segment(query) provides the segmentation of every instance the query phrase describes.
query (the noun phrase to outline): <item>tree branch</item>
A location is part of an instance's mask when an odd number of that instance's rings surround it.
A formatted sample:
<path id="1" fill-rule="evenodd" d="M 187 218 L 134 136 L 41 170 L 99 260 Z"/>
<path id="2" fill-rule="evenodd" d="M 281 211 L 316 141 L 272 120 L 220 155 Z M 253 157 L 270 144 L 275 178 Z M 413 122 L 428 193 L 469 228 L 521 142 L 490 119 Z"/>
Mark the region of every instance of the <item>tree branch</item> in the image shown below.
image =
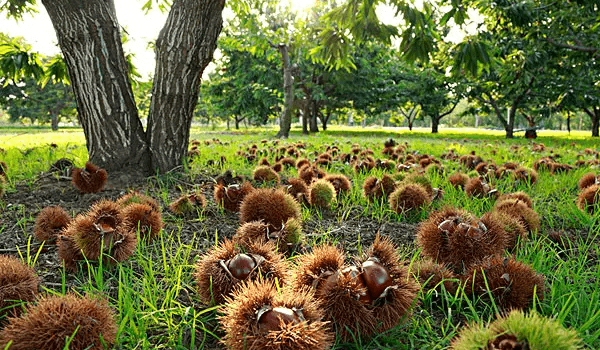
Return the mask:
<path id="1" fill-rule="evenodd" d="M 575 51 L 591 53 L 592 54 L 597 58 L 600 58 L 600 48 L 589 47 L 581 45 L 573 45 L 565 43 L 557 42 L 555 39 L 551 38 L 546 38 L 547 42 L 558 47 L 565 48 Z"/>

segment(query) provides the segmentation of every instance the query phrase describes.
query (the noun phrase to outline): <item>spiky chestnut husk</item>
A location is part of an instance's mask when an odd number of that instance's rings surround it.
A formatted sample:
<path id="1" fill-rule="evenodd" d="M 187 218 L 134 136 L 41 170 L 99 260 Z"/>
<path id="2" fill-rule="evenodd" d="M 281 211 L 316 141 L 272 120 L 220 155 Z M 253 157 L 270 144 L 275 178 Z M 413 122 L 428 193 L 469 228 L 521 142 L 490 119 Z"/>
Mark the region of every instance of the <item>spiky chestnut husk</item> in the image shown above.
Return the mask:
<path id="1" fill-rule="evenodd" d="M 205 253 L 197 262 L 193 276 L 196 281 L 200 299 L 207 304 L 221 304 L 225 301 L 225 297 L 231 294 L 238 285 L 244 280 L 254 280 L 261 276 L 268 279 L 277 279 L 282 286 L 288 282 L 288 267 L 281 254 L 277 253 L 274 243 L 268 242 L 259 242 L 251 243 L 242 247 L 238 246 L 231 240 L 225 240 L 218 246 Z M 236 276 L 229 271 L 229 263 L 240 254 L 245 254 L 251 257 L 254 263 L 245 276 Z"/>
<path id="2" fill-rule="evenodd" d="M 490 186 L 482 177 L 475 177 L 470 179 L 465 186 L 465 190 L 466 194 L 470 197 L 477 197 L 481 198 L 486 196 L 495 199 L 497 195 L 497 191 Z"/>
<path id="3" fill-rule="evenodd" d="M 315 301 L 311 292 L 305 289 L 300 291 L 291 292 L 284 290 L 280 295 L 272 281 L 249 281 L 239 288 L 235 292 L 227 301 L 219 320 L 223 327 L 225 335 L 222 341 L 229 349 L 235 350 L 258 349 L 320 350 L 329 348 L 335 336 L 328 331 L 327 322 L 322 322 L 323 312 Z M 266 317 L 270 309 L 286 310 L 293 314 L 292 319 L 282 320 L 277 325 L 275 317 Z"/>
<path id="4" fill-rule="evenodd" d="M 459 188 L 463 189 L 466 185 L 469 180 L 469 176 L 461 172 L 458 172 L 453 174 L 448 177 L 448 180 L 454 188 Z"/>
<path id="5" fill-rule="evenodd" d="M 578 183 L 579 190 L 583 190 L 588 187 L 599 183 L 600 181 L 600 174 L 598 177 L 593 173 L 588 173 L 583 175 L 580 179 Z"/>
<path id="6" fill-rule="evenodd" d="M 115 342 L 117 331 L 117 326 L 114 314 L 106 301 L 90 297 L 81 297 L 69 294 L 62 296 L 48 296 L 38 300 L 36 305 L 28 307 L 28 312 L 17 318 L 10 318 L 8 324 L 0 333 L 0 348 L 4 349 L 11 340 L 10 350 L 48 349 L 63 349 L 70 339 L 69 349 L 78 350 L 88 349 L 93 350 L 105 349 L 104 343 L 110 347 Z"/>
<path id="7" fill-rule="evenodd" d="M 5 191 L 6 185 L 6 181 L 4 177 L 2 176 L 0 176 L 0 198 L 3 197 Z"/>
<path id="8" fill-rule="evenodd" d="M 276 249 L 283 254 L 288 255 L 303 241 L 302 229 L 302 225 L 300 220 L 296 218 L 290 218 L 283 226 L 282 230 L 276 231 L 270 231 L 269 226 L 260 221 L 247 222 L 239 227 L 232 239 L 236 244 L 244 246 L 254 242 L 264 242 L 271 241 L 276 244 Z"/>
<path id="9" fill-rule="evenodd" d="M 137 239 L 135 234 L 127 229 L 124 223 L 124 216 L 119 206 L 115 203 L 108 200 L 102 200 L 92 206 L 86 215 L 79 215 L 73 220 L 70 223 L 64 231 L 64 235 L 72 237 L 73 242 L 77 248 L 81 250 L 86 259 L 97 260 L 102 252 L 110 258 L 107 262 L 119 262 L 125 260 L 133 254 L 137 243 Z"/>
<path id="10" fill-rule="evenodd" d="M 469 213 L 461 209 L 447 207 L 433 214 L 419 226 L 417 234 L 417 243 L 422 249 L 424 255 L 439 263 L 445 264 L 460 274 L 464 269 L 488 256 L 502 252 L 506 245 L 506 234 L 498 223 L 485 215 L 481 220 L 477 220 Z"/>
<path id="11" fill-rule="evenodd" d="M 202 210 L 206 208 L 206 199 L 204 195 L 199 192 L 189 194 L 183 194 L 178 198 L 169 204 L 168 209 L 169 207 L 170 211 L 177 215 L 184 216 L 190 214 L 194 214 L 198 208 Z"/>
<path id="12" fill-rule="evenodd" d="M 428 205 L 431 200 L 427 192 L 420 184 L 412 183 L 401 183 L 389 196 L 389 201 L 391 209 L 400 214 Z"/>
<path id="13" fill-rule="evenodd" d="M 537 180 L 538 176 L 537 172 L 535 170 L 526 168 L 524 167 L 520 167 L 516 169 L 515 169 L 513 173 L 512 174 L 513 178 L 517 181 L 523 182 L 527 184 L 533 185 Z"/>
<path id="14" fill-rule="evenodd" d="M 305 184 L 309 185 L 315 180 L 325 177 L 326 173 L 321 169 L 316 166 L 308 164 L 298 169 L 298 177 L 303 180 Z"/>
<path id="15" fill-rule="evenodd" d="M 337 195 L 341 193 L 348 193 L 351 189 L 352 185 L 351 182 L 348 177 L 342 174 L 327 174 L 323 179 L 331 183 L 333 186 Z"/>
<path id="16" fill-rule="evenodd" d="M 260 161 L 259 159 L 258 165 L 261 166 L 268 166 L 272 165 L 270 163 L 266 157 L 263 157 Z"/>
<path id="17" fill-rule="evenodd" d="M 512 173 L 515 171 L 512 169 L 506 168 L 505 166 L 501 166 L 494 172 L 494 176 L 497 180 L 498 179 L 508 178 L 512 176 Z"/>
<path id="18" fill-rule="evenodd" d="M 428 258 L 416 262 L 412 265 L 410 270 L 424 292 L 431 290 L 441 291 L 442 284 L 446 291 L 452 294 L 456 291 L 456 282 L 457 276 L 448 267 L 443 264 L 440 264 Z"/>
<path id="19" fill-rule="evenodd" d="M 596 184 L 586 188 L 582 191 L 578 197 L 577 201 L 577 205 L 582 211 L 586 211 L 590 214 L 593 214 L 598 211 L 600 200 L 600 184 Z"/>
<path id="20" fill-rule="evenodd" d="M 416 302 L 416 298 L 419 287 L 415 280 L 410 277 L 408 268 L 404 266 L 400 256 L 391 240 L 387 237 L 378 236 L 370 247 L 363 255 L 361 261 L 363 274 L 370 296 L 375 299 L 373 302 L 372 312 L 380 325 L 377 329 L 378 332 L 387 330 L 392 328 L 409 316 L 411 309 Z M 372 293 L 376 289 L 377 285 L 371 281 L 376 277 L 370 277 L 371 273 L 367 268 L 366 264 L 371 261 L 374 261 L 386 271 L 391 279 L 391 286 L 385 289 L 384 293 Z M 376 276 L 380 281 L 382 276 Z"/>
<path id="21" fill-rule="evenodd" d="M 284 157 L 279 160 L 279 163 L 283 165 L 286 169 L 288 168 L 295 167 L 296 161 L 292 158 L 288 157 Z"/>
<path id="22" fill-rule="evenodd" d="M 5 180 L 6 180 L 8 176 L 7 177 L 8 168 L 7 164 L 3 161 L 0 161 L 0 178 L 2 178 Z"/>
<path id="23" fill-rule="evenodd" d="M 103 189 L 106 184 L 107 180 L 107 174 L 106 170 L 100 168 L 92 163 L 87 161 L 84 168 L 74 168 L 72 171 L 72 183 L 80 192 L 85 193 L 95 193 L 99 192 Z"/>
<path id="24" fill-rule="evenodd" d="M 308 187 L 303 180 L 302 180 L 298 178 L 291 178 L 287 180 L 286 190 L 293 198 L 298 199 L 298 198 L 303 196 L 305 198 L 309 197 L 308 196 Z"/>
<path id="25" fill-rule="evenodd" d="M 122 208 L 124 208 L 132 204 L 143 204 L 148 205 L 154 210 L 159 212 L 161 211 L 161 207 L 157 200 L 151 197 L 141 193 L 137 191 L 132 191 L 116 199 L 115 202 L 117 204 Z"/>
<path id="26" fill-rule="evenodd" d="M 353 166 L 353 170 L 357 173 L 366 173 L 370 172 L 374 167 L 375 169 L 375 162 L 373 158 L 371 157 L 365 157 L 364 159 L 360 159 L 354 162 Z"/>
<path id="27" fill-rule="evenodd" d="M 305 158 L 301 158 L 296 161 L 295 165 L 297 169 L 298 170 L 299 170 L 305 166 L 311 164 L 309 160 Z"/>
<path id="28" fill-rule="evenodd" d="M 476 295 L 485 298 L 491 295 L 496 305 L 503 310 L 518 309 L 526 309 L 532 304 L 534 293 L 539 301 L 543 300 L 545 291 L 544 278 L 541 274 L 536 273 L 530 266 L 517 261 L 513 259 L 497 255 L 492 257 L 489 257 L 466 270 L 461 279 L 464 286 L 464 290 L 467 295 Z"/>
<path id="29" fill-rule="evenodd" d="M 42 241 L 48 241 L 55 242 L 56 239 L 61 231 L 67 227 L 72 218 L 59 204 L 55 206 L 50 206 L 46 207 L 40 212 L 36 218 L 36 220 L 33 233 L 37 240 Z"/>
<path id="30" fill-rule="evenodd" d="M 130 204 L 123 209 L 124 223 L 125 229 L 135 233 L 139 230 L 140 238 L 144 240 L 151 240 L 158 237 L 163 226 L 162 215 L 160 211 L 158 211 L 150 205 L 138 203 L 139 204 Z"/>
<path id="31" fill-rule="evenodd" d="M 259 166 L 254 169 L 253 174 L 253 179 L 258 182 L 262 182 L 278 184 L 280 183 L 280 177 L 278 173 L 268 165 L 262 165 L 264 166 Z"/>
<path id="32" fill-rule="evenodd" d="M 430 181 L 428 177 L 424 174 L 419 172 L 414 172 L 409 174 L 405 177 L 403 181 L 406 183 L 413 183 L 421 185 L 426 191 L 427 193 L 430 197 L 432 196 L 434 191 Z"/>
<path id="33" fill-rule="evenodd" d="M 527 314 L 520 310 L 512 310 L 509 314 L 496 320 L 488 327 L 482 324 L 474 324 L 461 330 L 460 334 L 452 341 L 451 349 L 456 350 L 545 350 L 549 349 L 576 350 L 583 348 L 583 344 L 576 331 L 564 328 L 558 320 L 541 316 L 536 311 L 532 311 Z"/>
<path id="34" fill-rule="evenodd" d="M 374 201 L 383 198 L 387 199 L 389 195 L 394 191 L 395 187 L 395 181 L 391 176 L 384 174 L 380 180 L 376 177 L 372 176 L 366 178 L 363 184 L 363 193 L 366 198 L 370 201 Z"/>
<path id="35" fill-rule="evenodd" d="M 328 181 L 324 179 L 319 179 L 311 183 L 308 188 L 308 200 L 310 205 L 323 208 L 329 208 L 332 203 L 336 202 L 336 194 L 335 187 Z"/>
<path id="36" fill-rule="evenodd" d="M 377 325 L 377 321 L 371 312 L 362 301 L 358 300 L 357 296 L 366 293 L 365 287 L 359 284 L 357 279 L 346 273 L 339 273 L 344 267 L 345 256 L 342 251 L 332 245 L 324 245 L 313 249 L 312 253 L 305 254 L 297 257 L 297 264 L 291 284 L 292 290 L 299 291 L 307 287 L 312 288 L 319 303 L 325 314 L 325 319 L 331 322 L 330 327 L 335 331 L 345 340 L 351 340 L 353 335 L 365 334 L 371 334 Z"/>
<path id="37" fill-rule="evenodd" d="M 490 212 L 484 215 L 490 215 L 492 220 L 497 221 L 506 234 L 506 245 L 505 249 L 515 249 L 520 238 L 521 242 L 526 239 L 528 235 L 528 230 L 527 232 L 526 226 L 522 219 L 514 216 L 508 215 L 504 215 L 503 213 L 495 211 Z"/>
<path id="38" fill-rule="evenodd" d="M 269 225 L 269 230 L 274 232 L 281 230 L 284 224 L 291 218 L 301 220 L 301 216 L 300 205 L 292 196 L 281 189 L 260 188 L 253 191 L 245 197 L 240 206 L 240 223 L 243 224 L 247 222 L 262 220 L 265 224 Z"/>
<path id="39" fill-rule="evenodd" d="M 539 159 L 534 162 L 533 167 L 535 171 L 546 171 L 551 170 L 552 164 L 554 164 L 555 163 L 553 159 L 548 157 L 544 157 Z"/>
<path id="40" fill-rule="evenodd" d="M 19 301 L 24 302 L 29 302 L 34 300 L 38 293 L 40 279 L 34 269 L 24 264 L 16 258 L 8 255 L 0 255 L 0 320 L 6 315 L 19 315 L 21 309 Z"/>
<path id="41" fill-rule="evenodd" d="M 529 233 L 534 233 L 539 231 L 540 227 L 540 219 L 538 214 L 532 209 L 523 201 L 517 198 L 513 198 L 511 199 L 507 199 L 496 203 L 492 211 L 496 211 L 506 215 L 514 216 L 522 222 Z"/>
<path id="42" fill-rule="evenodd" d="M 241 203 L 245 197 L 247 195 L 252 192 L 254 188 L 250 182 L 246 181 L 240 185 L 234 184 L 227 186 L 223 184 L 219 183 L 215 186 L 213 194 L 214 198 L 216 204 L 231 212 L 239 212 Z"/>
<path id="43" fill-rule="evenodd" d="M 526 192 L 521 191 L 517 192 L 511 193 L 501 195 L 497 200 L 497 204 L 505 200 L 512 199 L 517 199 L 526 204 L 529 208 L 533 208 L 533 202 L 531 198 Z"/>
<path id="44" fill-rule="evenodd" d="M 81 251 L 76 245 L 73 237 L 63 234 L 58 236 L 57 241 L 57 251 L 59 259 L 67 271 L 74 272 L 77 270 L 77 261 L 85 260 Z"/>

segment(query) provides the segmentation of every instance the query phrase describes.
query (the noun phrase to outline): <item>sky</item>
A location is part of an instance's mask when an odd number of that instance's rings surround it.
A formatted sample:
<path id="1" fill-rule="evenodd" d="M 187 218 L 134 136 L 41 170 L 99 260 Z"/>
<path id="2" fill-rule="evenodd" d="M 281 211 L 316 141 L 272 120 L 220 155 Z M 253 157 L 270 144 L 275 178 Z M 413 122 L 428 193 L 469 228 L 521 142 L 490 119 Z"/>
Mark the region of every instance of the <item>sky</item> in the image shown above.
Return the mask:
<path id="1" fill-rule="evenodd" d="M 154 52 L 148 48 L 148 43 L 156 39 L 160 30 L 163 26 L 167 16 L 156 9 L 145 15 L 141 10 L 142 2 L 131 0 L 117 0 L 115 3 L 118 20 L 128 35 L 129 40 L 124 46 L 125 53 L 135 53 L 133 61 L 143 79 L 153 76 L 155 62 Z M 33 50 L 48 56 L 60 53 L 54 29 L 44 7 L 40 5 L 38 14 L 34 16 L 25 16 L 23 21 L 17 22 L 12 19 L 1 18 L 0 30 L 12 36 L 22 36 L 31 45 Z M 310 7 L 314 4 L 315 0 L 290 0 L 292 7 L 300 11 Z M 393 11 L 383 8 L 377 11 L 381 20 L 387 23 L 394 23 Z M 457 28 L 450 35 L 458 40 L 463 36 Z"/>

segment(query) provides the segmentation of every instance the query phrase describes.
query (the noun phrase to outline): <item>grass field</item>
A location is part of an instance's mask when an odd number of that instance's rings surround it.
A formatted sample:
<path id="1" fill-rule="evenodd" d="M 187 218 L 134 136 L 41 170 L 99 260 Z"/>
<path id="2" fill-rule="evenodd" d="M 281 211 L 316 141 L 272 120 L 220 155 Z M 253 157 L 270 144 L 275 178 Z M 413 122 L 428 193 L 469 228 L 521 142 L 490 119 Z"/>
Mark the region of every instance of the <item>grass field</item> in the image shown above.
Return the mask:
<path id="1" fill-rule="evenodd" d="M 589 132 L 575 133 L 540 131 L 538 139 L 532 141 L 521 138 L 505 140 L 501 131 L 467 130 L 443 130 L 436 135 L 420 130 L 330 127 L 326 132 L 305 136 L 295 129 L 289 139 L 273 142 L 274 130 L 254 129 L 244 131 L 191 129 L 191 139 L 200 141 L 200 154 L 192 158 L 184 174 L 169 174 L 144 180 L 131 187 L 157 199 L 163 207 L 164 230 L 158 239 L 148 244 L 139 244 L 130 260 L 113 266 L 90 262 L 80 263 L 77 273 L 66 272 L 57 260 L 55 247 L 43 245 L 32 237 L 36 215 L 47 205 L 61 204 L 72 215 L 85 212 L 91 203 L 101 198 L 116 199 L 129 189 L 109 187 L 99 194 L 79 194 L 68 181 L 38 176 L 60 158 L 69 158 L 78 166 L 83 166 L 87 158 L 83 133 L 77 129 L 55 132 L 8 128 L 0 129 L 0 159 L 8 165 L 8 184 L 1 202 L 0 251 L 17 256 L 41 274 L 43 293 L 62 294 L 69 292 L 100 295 L 108 299 L 117 316 L 118 330 L 115 349 L 208 349 L 223 348 L 219 341 L 224 335 L 217 318 L 223 313 L 222 305 L 205 305 L 199 297 L 193 274 L 196 263 L 206 251 L 233 235 L 240 224 L 238 216 L 219 207 L 212 198 L 213 179 L 227 170 L 249 177 L 261 157 L 251 161 L 242 156 L 255 143 L 271 164 L 276 159 L 273 151 L 282 146 L 305 143 L 300 156 L 312 160 L 329 146 L 337 146 L 341 153 L 350 152 L 353 146 L 372 150 L 374 158 L 385 158 L 381 152 L 385 141 L 392 138 L 399 144 L 407 144 L 407 154 L 433 156 L 443 167 L 443 173 L 429 171 L 425 173 L 432 187 L 443 189 L 443 197 L 407 215 L 391 210 L 388 201 L 370 202 L 363 194 L 362 185 L 367 177 L 396 174 L 396 170 L 353 171 L 352 165 L 335 160 L 322 169 L 328 173 L 346 175 L 352 182 L 351 190 L 326 209 L 302 204 L 303 231 L 307 249 L 328 243 L 339 244 L 349 255 L 366 251 L 378 231 L 392 238 L 407 266 L 412 266 L 424 255 L 414 240 L 420 223 L 445 206 L 461 208 L 479 217 L 493 209 L 494 199 L 472 197 L 451 185 L 447 177 L 459 170 L 473 177 L 477 174 L 456 160 L 441 158 L 451 148 L 457 156 L 474 153 L 487 161 L 500 165 L 507 162 L 515 162 L 531 170 L 538 159 L 551 156 L 558 162 L 572 166 L 571 171 L 556 173 L 540 170 L 536 182 L 532 184 L 509 177 L 490 180 L 490 184 L 502 194 L 523 191 L 530 196 L 541 223 L 540 230 L 521 240 L 515 249 L 504 253 L 544 276 L 546 290 L 543 300 L 534 300 L 532 307 L 544 316 L 558 320 L 563 326 L 575 330 L 587 349 L 600 349 L 600 261 L 600 212 L 586 213 L 577 207 L 578 180 L 588 172 L 600 173 L 599 167 L 590 165 L 575 166 L 577 159 L 591 161 L 598 158 L 599 142 L 588 137 Z M 371 337 L 354 336 L 348 343 L 336 338 L 333 349 L 446 349 L 465 325 L 492 322 L 502 310 L 491 298 L 469 296 L 462 286 L 451 293 L 443 289 L 422 289 L 410 317 L 396 327 Z M 180 195 L 194 190 L 202 190 L 208 201 L 207 208 L 183 219 L 169 212 L 166 206 Z M 297 169 L 291 168 L 280 172 L 281 179 L 297 177 Z M 295 264 L 297 253 L 286 259 L 291 266 Z"/>

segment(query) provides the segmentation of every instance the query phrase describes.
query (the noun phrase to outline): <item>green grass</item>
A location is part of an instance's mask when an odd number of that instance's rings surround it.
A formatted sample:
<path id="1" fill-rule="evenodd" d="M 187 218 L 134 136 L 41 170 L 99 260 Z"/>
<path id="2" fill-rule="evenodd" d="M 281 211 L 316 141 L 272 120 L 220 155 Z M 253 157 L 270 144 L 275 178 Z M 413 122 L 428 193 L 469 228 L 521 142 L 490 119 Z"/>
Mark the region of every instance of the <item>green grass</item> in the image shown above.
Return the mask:
<path id="1" fill-rule="evenodd" d="M 108 298 L 118 317 L 117 349 L 202 349 L 221 335 L 217 320 L 219 306 L 209 308 L 198 300 L 192 275 L 195 262 L 206 249 L 197 243 L 200 236 L 215 244 L 223 237 L 217 228 L 202 225 L 205 215 L 225 215 L 215 206 L 210 213 L 200 213 L 193 223 L 196 237 L 189 242 L 182 239 L 182 228 L 189 223 L 165 214 L 168 226 L 159 239 L 149 244 L 140 244 L 132 259 L 115 266 L 107 266 L 97 262 L 87 262 L 74 277 L 76 281 L 72 289 L 79 293 L 101 294 Z M 502 193 L 525 190 L 534 200 L 534 209 L 542 219 L 542 231 L 522 243 L 514 252 L 516 259 L 528 264 L 546 277 L 547 295 L 536 307 L 541 315 L 554 318 L 564 326 L 574 329 L 588 349 L 600 349 L 600 265 L 598 261 L 600 234 L 600 219 L 580 211 L 575 205 L 578 179 L 585 173 L 599 169 L 579 168 L 565 174 L 552 175 L 540 171 L 538 183 L 531 185 L 504 180 L 494 184 Z M 505 140 L 502 132 L 444 130 L 433 136 L 426 131 L 333 127 L 317 135 L 303 136 L 295 128 L 288 140 L 280 141 L 279 145 L 306 141 L 306 155 L 324 151 L 326 146 L 336 144 L 344 153 L 355 143 L 373 149 L 377 158 L 385 140 L 391 137 L 400 143 L 407 142 L 409 151 L 435 155 L 437 159 L 451 147 L 460 155 L 474 151 L 485 159 L 501 163 L 511 160 L 529 167 L 541 156 L 558 153 L 560 162 L 574 164 L 577 155 L 586 148 L 594 148 L 598 141 L 579 133 L 568 135 L 543 131 L 535 142 L 545 144 L 547 151 L 532 152 L 532 142 L 521 138 Z M 472 300 L 460 288 L 454 293 L 429 291 L 420 293 L 419 302 L 410 318 L 400 326 L 370 338 L 358 338 L 351 344 L 335 344 L 338 349 L 446 349 L 463 326 L 477 322 L 490 323 L 496 318 L 497 308 L 484 300 Z M 382 176 L 383 170 L 355 174 L 349 165 L 336 164 L 324 170 L 349 176 L 353 185 L 351 191 L 334 203 L 329 212 L 303 206 L 301 218 L 318 222 L 325 215 L 332 215 L 336 219 L 326 226 L 319 226 L 306 237 L 309 244 L 321 244 L 329 239 L 336 241 L 337 223 L 366 216 L 378 222 L 407 222 L 415 224 L 426 218 L 430 212 L 448 205 L 464 208 L 477 216 L 489 211 L 494 203 L 488 199 L 470 198 L 446 182 L 445 177 L 461 167 L 456 162 L 442 161 L 446 175 L 430 175 L 432 185 L 444 190 L 443 198 L 417 213 L 402 216 L 390 210 L 386 202 L 369 203 L 362 195 L 362 184 L 367 175 Z M 61 132 L 48 132 L 44 130 L 3 129 L 0 142 L 4 150 L 0 157 L 9 167 L 8 192 L 15 192 L 17 183 L 33 184 L 36 176 L 58 159 L 67 157 L 81 167 L 87 159 L 83 133 L 76 128 Z M 222 143 L 201 144 L 200 153 L 188 166 L 189 180 L 200 174 L 213 176 L 229 168 L 238 174 L 250 176 L 256 164 L 234 154 L 256 143 L 261 149 L 279 146 L 272 143 L 273 130 L 254 129 L 241 133 L 220 130 L 207 132 L 193 127 L 190 137 L 201 141 L 219 139 Z M 148 191 L 165 204 L 172 200 L 179 178 L 171 173 L 149 182 Z M 13 222 L 2 222 L 3 231 L 9 225 L 18 225 L 20 235 L 31 238 L 30 228 L 34 218 L 19 207 L 3 201 L 0 208 L 18 219 Z M 36 267 L 41 246 L 28 243 L 19 253 L 24 262 Z M 546 235 L 553 230 L 565 230 L 575 235 L 573 241 L 563 246 L 547 241 Z M 43 287 L 47 292 L 63 294 L 69 291 L 69 273 L 64 272 L 62 286 Z M 420 253 L 412 246 L 399 247 L 408 262 L 416 260 Z M 360 251 L 369 245 L 360 238 L 352 243 Z M 282 177 L 296 176 L 295 168 L 281 172 Z M 226 156 L 227 163 L 220 163 L 220 156 Z M 209 167 L 205 164 L 211 160 L 217 164 Z"/>

